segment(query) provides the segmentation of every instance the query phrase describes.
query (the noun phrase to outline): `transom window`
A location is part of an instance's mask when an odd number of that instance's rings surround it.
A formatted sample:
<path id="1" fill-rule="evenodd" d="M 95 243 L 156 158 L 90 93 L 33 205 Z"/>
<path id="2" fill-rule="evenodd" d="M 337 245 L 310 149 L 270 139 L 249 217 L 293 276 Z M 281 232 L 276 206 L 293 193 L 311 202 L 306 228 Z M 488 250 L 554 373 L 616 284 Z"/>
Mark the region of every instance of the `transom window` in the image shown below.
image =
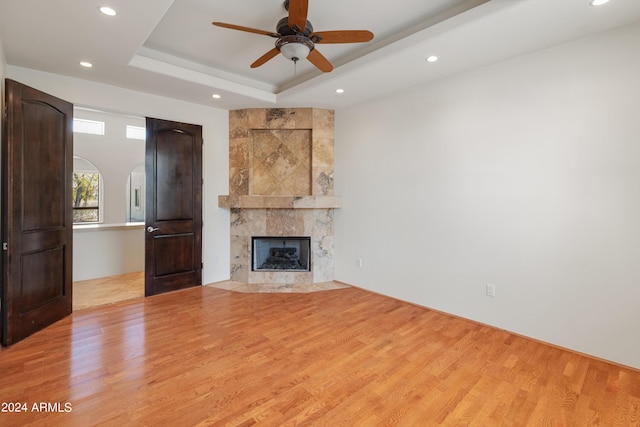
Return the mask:
<path id="1" fill-rule="evenodd" d="M 105 135 L 105 123 L 101 121 L 89 120 L 85 119 L 73 118 L 73 133 L 81 133 L 97 135 Z"/>
<path id="2" fill-rule="evenodd" d="M 146 128 L 137 126 L 127 125 L 126 128 L 126 137 L 130 139 L 146 140 Z"/>

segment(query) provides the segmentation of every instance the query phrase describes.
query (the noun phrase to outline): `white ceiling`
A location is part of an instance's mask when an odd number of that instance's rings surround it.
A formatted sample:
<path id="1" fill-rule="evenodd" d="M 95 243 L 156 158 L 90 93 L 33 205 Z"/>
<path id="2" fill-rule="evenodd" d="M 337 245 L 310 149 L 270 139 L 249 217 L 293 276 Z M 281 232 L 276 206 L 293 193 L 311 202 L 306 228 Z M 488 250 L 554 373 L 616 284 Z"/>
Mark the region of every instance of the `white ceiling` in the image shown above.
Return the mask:
<path id="1" fill-rule="evenodd" d="M 309 106 L 335 109 L 363 102 L 429 81 L 500 61 L 599 32 L 640 21 L 640 0 L 612 0 L 604 6 L 594 7 L 583 0 L 310 0 L 308 17 L 316 31 L 341 30 L 370 30 L 376 35 L 372 42 L 353 44 L 320 44 L 316 47 L 336 68 L 330 73 L 321 73 L 305 60 L 296 65 L 279 55 L 259 68 L 251 69 L 250 64 L 274 46 L 274 38 L 212 26 L 213 20 L 275 32 L 277 20 L 287 15 L 282 0 L 63 0 L 1 0 L 0 5 L 0 33 L 7 64 L 95 81 L 226 109 L 272 106 Z M 104 16 L 97 11 L 102 4 L 113 7 L 119 14 L 114 17 Z M 81 60 L 91 61 L 95 67 L 86 70 L 78 65 Z M 427 63 L 424 58 L 432 54 L 440 56 L 438 63 Z M 346 91 L 341 96 L 334 92 L 339 86 Z M 219 93 L 223 98 L 214 101 L 212 93 Z"/>

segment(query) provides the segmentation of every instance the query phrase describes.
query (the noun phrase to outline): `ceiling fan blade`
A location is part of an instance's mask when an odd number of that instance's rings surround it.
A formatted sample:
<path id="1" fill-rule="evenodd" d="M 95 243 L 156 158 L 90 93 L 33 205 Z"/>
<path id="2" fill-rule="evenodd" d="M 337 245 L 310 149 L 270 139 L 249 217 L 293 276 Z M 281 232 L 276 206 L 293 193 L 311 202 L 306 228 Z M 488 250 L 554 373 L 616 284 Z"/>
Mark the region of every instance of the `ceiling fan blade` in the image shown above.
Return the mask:
<path id="1" fill-rule="evenodd" d="M 342 31 L 327 31 L 315 32 L 310 35 L 310 38 L 316 43 L 353 43 L 366 42 L 370 41 L 374 38 L 374 34 L 372 32 L 365 30 L 344 30 Z M 319 37 L 318 41 L 315 40 L 315 36 Z"/>
<path id="2" fill-rule="evenodd" d="M 255 68 L 258 67 L 262 65 L 279 54 L 280 52 L 277 48 L 273 48 L 255 61 L 255 62 L 251 64 L 251 68 Z"/>
<path id="3" fill-rule="evenodd" d="M 265 35 L 276 38 L 280 37 L 280 34 L 267 31 L 263 30 L 257 29 L 231 24 L 220 22 L 212 22 L 213 25 L 230 29 L 238 30 L 262 35 Z"/>
<path id="4" fill-rule="evenodd" d="M 333 70 L 333 65 L 316 49 L 312 49 L 307 58 L 310 62 L 323 72 L 329 72 Z"/>
<path id="5" fill-rule="evenodd" d="M 288 12 L 289 10 L 288 21 L 289 27 L 292 28 L 297 26 L 299 31 L 303 32 L 306 26 L 308 10 L 308 0 L 289 0 Z"/>

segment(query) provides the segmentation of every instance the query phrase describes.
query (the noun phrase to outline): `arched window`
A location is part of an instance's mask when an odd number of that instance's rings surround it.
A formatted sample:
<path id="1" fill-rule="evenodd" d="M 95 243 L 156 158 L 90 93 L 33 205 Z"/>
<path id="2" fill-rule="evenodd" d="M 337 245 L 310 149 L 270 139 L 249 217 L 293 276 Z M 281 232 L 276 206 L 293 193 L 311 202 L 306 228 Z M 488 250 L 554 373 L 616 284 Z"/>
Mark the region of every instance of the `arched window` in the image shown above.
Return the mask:
<path id="1" fill-rule="evenodd" d="M 139 165 L 130 172 L 127 184 L 126 192 L 127 202 L 127 222 L 145 222 L 145 167 L 144 163 Z"/>
<path id="2" fill-rule="evenodd" d="M 85 159 L 80 157 L 74 156 L 73 161 L 73 179 L 72 196 L 73 218 L 74 224 L 81 223 L 97 223 L 102 222 L 102 190 L 103 186 L 102 177 L 99 171 L 92 163 Z"/>

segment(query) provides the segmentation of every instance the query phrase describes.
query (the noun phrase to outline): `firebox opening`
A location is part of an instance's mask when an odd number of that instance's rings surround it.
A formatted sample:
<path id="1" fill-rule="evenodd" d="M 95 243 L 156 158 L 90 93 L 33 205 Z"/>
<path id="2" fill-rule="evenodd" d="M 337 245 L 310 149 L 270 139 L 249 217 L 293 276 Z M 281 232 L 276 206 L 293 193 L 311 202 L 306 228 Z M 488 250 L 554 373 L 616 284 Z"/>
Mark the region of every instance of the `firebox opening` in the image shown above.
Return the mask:
<path id="1" fill-rule="evenodd" d="M 310 271 L 310 237 L 277 237 L 274 236 L 270 237 L 252 237 L 252 271 Z"/>

